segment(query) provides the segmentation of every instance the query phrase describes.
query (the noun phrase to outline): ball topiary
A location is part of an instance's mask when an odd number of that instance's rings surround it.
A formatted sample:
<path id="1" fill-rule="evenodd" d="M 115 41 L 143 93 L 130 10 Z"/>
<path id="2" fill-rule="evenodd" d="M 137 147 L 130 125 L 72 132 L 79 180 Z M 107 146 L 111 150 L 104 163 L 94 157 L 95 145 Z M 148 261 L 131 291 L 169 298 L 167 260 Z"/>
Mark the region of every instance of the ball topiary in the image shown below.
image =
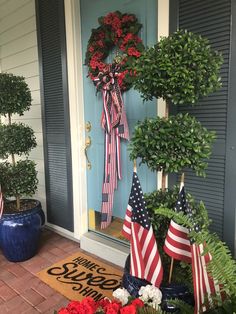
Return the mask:
<path id="1" fill-rule="evenodd" d="M 6 124 L 0 124 L 0 158 L 9 158 L 9 161 L 4 161 L 0 163 L 0 183 L 4 197 L 10 197 L 14 196 L 16 200 L 16 210 L 20 210 L 20 200 L 22 196 L 31 196 L 36 192 L 38 183 L 36 167 L 35 163 L 28 159 L 28 154 L 36 145 L 36 141 L 34 131 L 28 126 L 22 123 L 12 123 L 12 115 L 15 114 L 23 115 L 24 111 L 30 109 L 31 101 L 31 94 L 28 86 L 23 77 L 5 73 L 0 73 L 0 114 L 6 117 Z M 16 155 L 26 157 L 22 160 L 16 161 Z"/>
<path id="2" fill-rule="evenodd" d="M 215 132 L 209 131 L 204 127 L 193 117 L 187 114 L 178 114 L 175 116 L 171 116 L 167 119 L 158 117 L 151 119 L 146 119 L 136 125 L 130 144 L 130 159 L 133 160 L 137 158 L 141 158 L 141 163 L 145 163 L 152 171 L 164 171 L 165 173 L 180 172 L 185 167 L 193 169 L 197 175 L 205 176 L 205 170 L 208 164 L 203 160 L 209 158 L 211 151 L 211 146 L 215 137 Z"/>
<path id="3" fill-rule="evenodd" d="M 145 50 L 139 59 L 137 59 L 135 64 L 136 78 L 134 82 L 134 88 L 140 92 L 144 100 L 152 100 L 154 96 L 157 98 L 161 97 L 167 101 L 170 101 L 175 104 L 194 104 L 199 98 L 217 90 L 221 85 L 219 78 L 219 71 L 223 61 L 222 56 L 218 52 L 211 49 L 208 39 L 204 38 L 197 34 L 192 33 L 185 30 L 180 30 L 167 37 L 163 38 L 153 47 Z"/>
<path id="4" fill-rule="evenodd" d="M 29 110 L 31 105 L 31 100 L 32 102 L 30 90 L 27 84 L 22 76 L 16 76 L 12 74 L 8 73 L 0 73 L 0 114 L 5 116 L 10 114 L 16 114 L 23 115 L 25 111 Z"/>

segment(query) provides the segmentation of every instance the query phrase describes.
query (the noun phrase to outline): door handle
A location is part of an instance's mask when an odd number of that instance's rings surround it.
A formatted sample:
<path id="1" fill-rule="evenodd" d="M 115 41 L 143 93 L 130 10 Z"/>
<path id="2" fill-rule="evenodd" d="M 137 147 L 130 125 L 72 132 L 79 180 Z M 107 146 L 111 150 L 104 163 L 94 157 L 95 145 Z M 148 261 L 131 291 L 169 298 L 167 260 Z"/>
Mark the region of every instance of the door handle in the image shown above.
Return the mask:
<path id="1" fill-rule="evenodd" d="M 87 166 L 88 170 L 91 170 L 92 166 L 90 161 L 88 157 L 88 152 L 87 154 L 88 149 L 91 145 L 91 138 L 89 135 L 85 140 L 85 147 L 84 151 L 87 162 Z"/>

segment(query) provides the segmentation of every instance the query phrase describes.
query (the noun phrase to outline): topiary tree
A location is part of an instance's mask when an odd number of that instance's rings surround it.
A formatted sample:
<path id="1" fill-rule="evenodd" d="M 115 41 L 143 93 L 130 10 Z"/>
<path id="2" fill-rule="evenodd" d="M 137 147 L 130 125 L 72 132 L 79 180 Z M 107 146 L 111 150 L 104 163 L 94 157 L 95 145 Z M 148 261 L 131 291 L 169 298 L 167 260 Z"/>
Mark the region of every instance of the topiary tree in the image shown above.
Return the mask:
<path id="1" fill-rule="evenodd" d="M 209 158 L 211 153 L 211 146 L 215 137 L 215 132 L 209 131 L 204 127 L 193 117 L 187 114 L 178 114 L 175 116 L 171 116 L 167 119 L 158 117 L 151 119 L 150 118 L 138 123 L 135 128 L 130 144 L 130 157 L 132 161 L 137 158 L 141 158 L 141 163 L 145 163 L 153 171 L 162 171 L 166 173 L 180 172 L 186 167 L 193 169 L 197 175 L 205 176 L 205 171 L 207 164 L 205 160 Z"/>
<path id="2" fill-rule="evenodd" d="M 29 110 L 31 105 L 31 94 L 28 86 L 23 77 L 5 73 L 0 73 L 0 115 L 5 116 L 8 124 L 0 124 L 0 157 L 11 161 L 4 161 L 0 163 L 0 183 L 4 197 L 15 197 L 16 201 L 16 209 L 20 211 L 20 198 L 23 196 L 32 196 L 36 191 L 38 182 L 37 177 L 37 173 L 34 162 L 28 159 L 29 152 L 37 145 L 35 136 L 33 130 L 28 126 L 22 123 L 12 123 L 12 115 L 15 114 L 23 115 L 24 111 Z M 16 160 L 16 155 L 20 156 L 25 155 L 25 160 Z"/>
<path id="3" fill-rule="evenodd" d="M 216 91 L 221 85 L 219 75 L 219 71 L 223 61 L 221 54 L 211 49 L 208 39 L 204 38 L 197 34 L 192 33 L 185 30 L 179 30 L 171 35 L 162 39 L 153 47 L 145 50 L 141 56 L 136 61 L 135 67 L 136 75 L 134 86 L 141 94 L 144 100 L 152 100 L 154 96 L 157 98 L 161 97 L 167 101 L 176 104 L 193 104 L 197 102 L 199 98 L 207 95 L 212 92 Z"/>
<path id="4" fill-rule="evenodd" d="M 145 196 L 150 215 L 164 265 L 171 264 L 170 270 L 169 283 L 171 282 L 171 276 L 173 268 L 173 261 L 168 260 L 162 249 L 168 226 L 168 219 L 179 215 L 183 217 L 183 212 L 175 213 L 174 209 L 177 199 L 178 190 L 166 190 L 166 174 L 174 172 L 182 172 L 185 167 L 191 168 L 198 175 L 205 175 L 205 170 L 207 166 L 207 160 L 210 156 L 212 144 L 215 138 L 215 133 L 207 130 L 193 116 L 180 114 L 168 117 L 168 104 L 172 102 L 176 105 L 184 104 L 186 105 L 193 104 L 202 97 L 216 90 L 221 86 L 219 72 L 223 60 L 219 53 L 212 50 L 207 39 L 187 31 L 180 30 L 166 38 L 162 38 L 153 48 L 147 48 L 135 64 L 136 76 L 134 86 L 141 94 L 144 100 L 162 97 L 167 102 L 165 118 L 158 117 L 151 119 L 146 119 L 136 125 L 130 144 L 130 160 L 138 158 L 153 171 L 162 171 L 162 189 Z M 198 204 L 188 199 L 190 205 L 194 213 L 203 213 L 205 208 L 203 203 Z M 177 262 L 177 268 L 174 272 L 174 278 L 183 282 L 183 272 Z M 199 221 L 196 214 L 194 222 L 207 229 L 208 225 L 207 219 Z M 189 227 L 186 222 L 182 224 Z M 182 184 L 184 180 L 182 175 Z"/>

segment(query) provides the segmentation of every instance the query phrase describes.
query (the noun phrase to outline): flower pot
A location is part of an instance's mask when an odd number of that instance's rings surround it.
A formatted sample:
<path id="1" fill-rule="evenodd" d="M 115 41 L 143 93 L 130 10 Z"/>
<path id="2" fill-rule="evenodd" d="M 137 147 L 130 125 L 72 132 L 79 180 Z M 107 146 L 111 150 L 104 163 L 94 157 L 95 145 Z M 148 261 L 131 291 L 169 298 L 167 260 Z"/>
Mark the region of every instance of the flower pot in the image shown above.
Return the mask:
<path id="1" fill-rule="evenodd" d="M 162 292 L 162 304 L 161 306 L 163 310 L 169 313 L 179 313 L 178 309 L 175 305 L 171 304 L 171 299 L 178 299 L 183 301 L 191 305 L 194 305 L 194 299 L 192 294 L 186 286 L 182 284 L 178 284 L 172 283 L 174 284 L 162 285 L 161 285 L 160 289 Z"/>
<path id="2" fill-rule="evenodd" d="M 193 296 L 185 285 L 179 284 L 172 284 L 166 285 L 162 284 L 160 288 L 162 295 L 162 301 L 161 306 L 164 311 L 168 313 L 179 313 L 178 309 L 175 305 L 171 304 L 171 299 L 179 299 L 191 305 L 194 305 L 194 301 Z M 130 275 L 130 254 L 126 260 L 123 277 L 122 278 L 122 284 L 125 289 L 134 297 L 138 297 L 140 288 L 147 285 L 152 283 L 145 280 Z"/>
<path id="3" fill-rule="evenodd" d="M 32 257 L 36 254 L 38 248 L 39 238 L 41 232 L 41 228 L 45 221 L 45 217 L 41 205 L 40 201 L 35 201 L 36 205 L 34 208 L 30 209 L 24 211 L 11 214 L 4 214 L 0 220 L 0 245 L 4 255 L 9 261 L 14 262 L 18 262 L 26 260 Z"/>

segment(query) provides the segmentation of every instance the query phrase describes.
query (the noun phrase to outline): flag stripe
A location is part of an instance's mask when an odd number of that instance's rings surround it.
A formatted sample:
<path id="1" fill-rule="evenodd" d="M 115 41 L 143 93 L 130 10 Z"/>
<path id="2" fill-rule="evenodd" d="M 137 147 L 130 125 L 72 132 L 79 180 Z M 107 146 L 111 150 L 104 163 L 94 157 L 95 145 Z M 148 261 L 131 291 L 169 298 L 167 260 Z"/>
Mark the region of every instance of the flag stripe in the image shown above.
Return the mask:
<path id="1" fill-rule="evenodd" d="M 153 230 L 145 203 L 143 199 L 143 193 L 136 173 L 134 172 L 133 176 L 132 187 L 128 205 L 127 208 L 124 222 L 122 232 L 125 237 L 131 241 L 131 265 L 130 274 L 136 277 L 147 280 L 155 286 L 159 287 L 161 283 L 163 275 L 163 270 L 159 253 Z"/>
<path id="2" fill-rule="evenodd" d="M 165 243 L 163 248 L 166 254 L 167 254 L 171 257 L 178 260 L 182 260 L 188 263 L 191 263 L 191 251 L 190 242 L 188 238 L 188 229 L 177 224 L 172 220 L 171 220 L 168 232 L 165 241 Z"/>
<path id="3" fill-rule="evenodd" d="M 163 248 L 166 254 L 175 259 L 184 261 L 188 263 L 191 263 L 191 251 L 190 242 L 188 236 L 189 232 L 187 228 L 178 224 L 172 220 L 171 220 Z M 175 206 L 175 210 L 178 211 L 185 213 L 185 211 L 190 208 L 189 207 L 185 196 L 184 186 L 181 182 L 180 189 L 178 199 Z"/>
<path id="4" fill-rule="evenodd" d="M 193 281 L 194 291 L 195 305 L 195 309 L 194 313 L 197 314 L 207 311 L 213 301 L 212 298 L 213 295 L 218 295 L 222 299 L 224 298 L 220 292 L 220 288 L 219 284 L 215 281 L 213 279 L 207 271 L 207 264 L 212 258 L 209 252 L 203 255 L 204 249 L 204 245 L 202 244 L 196 245 L 198 244 L 191 244 L 192 256 L 192 263 Z"/>

